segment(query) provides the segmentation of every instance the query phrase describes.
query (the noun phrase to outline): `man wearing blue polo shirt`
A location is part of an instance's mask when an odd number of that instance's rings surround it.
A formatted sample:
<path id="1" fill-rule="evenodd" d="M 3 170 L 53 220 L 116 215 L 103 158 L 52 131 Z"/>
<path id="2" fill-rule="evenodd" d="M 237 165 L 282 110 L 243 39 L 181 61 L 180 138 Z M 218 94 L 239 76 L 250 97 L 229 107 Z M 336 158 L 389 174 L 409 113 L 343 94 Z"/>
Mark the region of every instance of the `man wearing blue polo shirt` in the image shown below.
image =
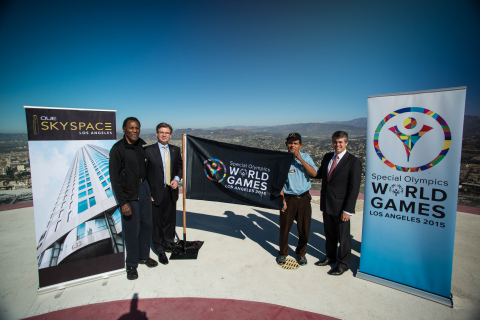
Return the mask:
<path id="1" fill-rule="evenodd" d="M 315 177 L 317 169 L 312 159 L 308 154 L 299 152 L 303 145 L 300 134 L 296 133 L 290 133 L 286 139 L 286 145 L 289 152 L 293 153 L 294 157 L 291 164 L 287 180 L 281 193 L 284 197 L 284 206 L 280 213 L 280 219 L 279 256 L 276 261 L 280 265 L 285 264 L 288 253 L 288 236 L 294 220 L 297 221 L 297 227 L 299 239 L 297 247 L 295 251 L 299 265 L 303 266 L 307 264 L 307 260 L 305 256 L 311 224 L 311 218 L 312 212 L 310 203 L 311 199 L 309 192 L 311 186 L 310 181 L 310 177 Z"/>

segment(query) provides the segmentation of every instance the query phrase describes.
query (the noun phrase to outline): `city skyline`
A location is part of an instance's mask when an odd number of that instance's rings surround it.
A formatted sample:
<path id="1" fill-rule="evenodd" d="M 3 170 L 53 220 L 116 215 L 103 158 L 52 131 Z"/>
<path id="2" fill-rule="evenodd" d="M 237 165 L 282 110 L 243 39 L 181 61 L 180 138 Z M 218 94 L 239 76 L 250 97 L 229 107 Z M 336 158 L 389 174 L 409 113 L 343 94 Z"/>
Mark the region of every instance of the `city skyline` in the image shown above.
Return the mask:
<path id="1" fill-rule="evenodd" d="M 5 121 L 0 133 L 26 133 L 24 105 L 69 108 L 117 110 L 117 127 L 128 116 L 138 116 L 143 128 L 154 128 L 158 122 L 168 122 L 175 128 L 202 128 L 236 126 L 271 126 L 300 123 L 321 123 L 331 121 L 346 121 L 367 116 L 367 96 L 373 95 L 467 86 L 465 114 L 480 116 L 480 45 L 477 40 L 480 36 L 480 3 L 468 0 L 454 1 L 409 0 L 398 3 L 371 0 L 366 2 L 288 1 L 245 1 L 241 3 L 229 3 L 222 1 L 151 1 L 123 2 L 87 1 L 76 3 L 60 1 L 38 2 L 32 1 L 3 3 L 0 12 L 0 56 L 4 66 L 0 72 L 0 109 Z"/>

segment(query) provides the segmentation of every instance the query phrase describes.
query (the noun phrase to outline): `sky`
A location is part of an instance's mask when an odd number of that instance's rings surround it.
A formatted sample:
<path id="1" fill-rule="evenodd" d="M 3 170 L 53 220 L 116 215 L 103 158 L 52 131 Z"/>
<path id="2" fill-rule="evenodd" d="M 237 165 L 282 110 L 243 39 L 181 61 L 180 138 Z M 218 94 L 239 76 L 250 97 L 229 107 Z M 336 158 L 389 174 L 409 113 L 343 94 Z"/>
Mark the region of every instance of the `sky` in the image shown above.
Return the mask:
<path id="1" fill-rule="evenodd" d="M 117 127 L 130 115 L 139 118 L 143 128 L 153 129 L 160 122 L 170 123 L 174 129 L 234 126 L 260 126 L 348 120 L 367 116 L 367 96 L 373 95 L 467 86 L 465 114 L 480 116 L 480 4 L 479 0 L 329 1 L 318 0 L 281 1 L 250 0 L 234 1 L 100 1 L 2 1 L 0 5 L 0 109 L 3 121 L 0 133 L 27 133 L 24 106 L 117 110 Z"/>

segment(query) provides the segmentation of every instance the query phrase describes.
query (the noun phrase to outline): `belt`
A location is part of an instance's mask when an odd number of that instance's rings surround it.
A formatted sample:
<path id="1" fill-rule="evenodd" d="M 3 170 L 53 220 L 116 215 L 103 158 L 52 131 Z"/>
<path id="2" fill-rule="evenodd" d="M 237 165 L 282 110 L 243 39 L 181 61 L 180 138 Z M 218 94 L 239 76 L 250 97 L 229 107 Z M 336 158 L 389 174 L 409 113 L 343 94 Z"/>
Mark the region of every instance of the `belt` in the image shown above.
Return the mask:
<path id="1" fill-rule="evenodd" d="M 147 179 L 145 178 L 140 178 L 139 181 L 140 183 L 145 181 Z"/>
<path id="2" fill-rule="evenodd" d="M 285 197 L 288 198 L 301 198 L 305 196 L 310 192 L 308 191 L 305 192 L 301 194 L 296 195 L 294 194 L 285 194 Z"/>

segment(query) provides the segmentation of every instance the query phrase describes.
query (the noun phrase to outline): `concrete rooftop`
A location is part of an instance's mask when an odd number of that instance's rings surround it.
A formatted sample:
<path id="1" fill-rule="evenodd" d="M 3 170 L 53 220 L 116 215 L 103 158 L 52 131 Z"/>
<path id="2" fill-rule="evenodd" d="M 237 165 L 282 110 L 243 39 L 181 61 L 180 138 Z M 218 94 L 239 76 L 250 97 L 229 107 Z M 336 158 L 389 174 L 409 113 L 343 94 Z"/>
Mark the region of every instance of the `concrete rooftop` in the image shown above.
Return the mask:
<path id="1" fill-rule="evenodd" d="M 313 262 L 324 257 L 324 239 L 322 218 L 318 203 L 312 203 L 313 219 L 307 255 L 308 265 L 294 270 L 281 269 L 275 262 L 278 249 L 278 211 L 245 206 L 193 200 L 187 200 L 187 240 L 205 240 L 197 260 L 172 260 L 169 264 L 150 269 L 143 265 L 138 268 L 139 280 L 129 282 L 124 274 L 109 278 L 108 282 L 100 280 L 66 288 L 61 295 L 54 292 L 37 295 L 38 284 L 33 206 L 0 212 L 0 269 L 2 273 L 0 280 L 0 319 L 18 319 L 42 315 L 36 319 L 98 319 L 128 319 L 162 319 L 221 319 L 227 318 L 286 319 L 291 318 L 328 319 L 322 315 L 343 319 L 480 319 L 480 238 L 479 233 L 480 215 L 458 212 L 456 230 L 452 286 L 453 308 L 354 277 L 359 265 L 362 229 L 362 212 L 352 217 L 353 252 L 351 270 L 340 277 L 327 275 L 328 267 L 316 267 Z M 180 198 L 177 213 L 177 233 L 182 238 L 182 202 Z M 295 257 L 294 250 L 297 241 L 295 224 L 290 234 L 291 258 Z M 358 200 L 357 208 L 363 208 L 363 200 Z"/>

